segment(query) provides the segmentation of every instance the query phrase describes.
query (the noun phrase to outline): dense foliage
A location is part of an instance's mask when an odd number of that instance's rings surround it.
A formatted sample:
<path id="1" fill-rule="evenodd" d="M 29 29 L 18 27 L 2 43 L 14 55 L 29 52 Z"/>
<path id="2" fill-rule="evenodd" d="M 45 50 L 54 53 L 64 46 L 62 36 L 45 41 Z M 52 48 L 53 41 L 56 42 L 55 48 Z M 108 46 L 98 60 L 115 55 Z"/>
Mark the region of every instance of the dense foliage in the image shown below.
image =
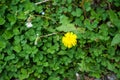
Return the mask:
<path id="1" fill-rule="evenodd" d="M 62 79 L 75 80 L 75 72 L 86 74 L 93 77 L 99 78 L 103 76 L 112 72 L 116 74 L 117 78 L 120 78 L 120 0 L 52 0 L 48 1 L 38 4 L 38 2 L 42 2 L 39 0 L 0 0 L 0 80 L 9 80 L 15 78 L 21 80 L 27 79 L 25 80 L 34 80 L 38 79 L 43 80 L 64 80 Z M 69 48 L 65 47 L 62 42 L 62 38 L 66 32 L 72 32 L 77 35 L 77 43 L 75 47 Z M 29 27 L 26 23 L 30 23 Z"/>

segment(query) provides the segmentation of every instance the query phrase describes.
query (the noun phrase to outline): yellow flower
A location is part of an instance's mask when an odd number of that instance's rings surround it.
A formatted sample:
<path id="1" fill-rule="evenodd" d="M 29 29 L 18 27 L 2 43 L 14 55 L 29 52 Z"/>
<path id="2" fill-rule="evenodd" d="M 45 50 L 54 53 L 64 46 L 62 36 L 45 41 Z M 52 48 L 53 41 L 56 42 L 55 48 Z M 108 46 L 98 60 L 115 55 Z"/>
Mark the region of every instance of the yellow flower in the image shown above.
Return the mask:
<path id="1" fill-rule="evenodd" d="M 72 32 L 68 32 L 63 36 L 62 41 L 62 42 L 66 47 L 71 48 L 71 47 L 76 45 L 77 43 L 77 39 L 76 41 L 77 37 L 76 34 L 75 34 Z"/>

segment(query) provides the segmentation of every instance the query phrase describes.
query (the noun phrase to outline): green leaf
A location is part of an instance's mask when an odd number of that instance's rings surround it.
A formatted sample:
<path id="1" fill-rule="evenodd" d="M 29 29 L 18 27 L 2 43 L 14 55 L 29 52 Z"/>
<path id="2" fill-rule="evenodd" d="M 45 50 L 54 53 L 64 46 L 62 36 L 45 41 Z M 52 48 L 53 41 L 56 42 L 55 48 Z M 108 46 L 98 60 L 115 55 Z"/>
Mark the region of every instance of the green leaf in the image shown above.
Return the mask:
<path id="1" fill-rule="evenodd" d="M 48 61 L 47 63 L 46 61 L 43 65 L 43 66 L 48 67 L 49 65 Z"/>
<path id="2" fill-rule="evenodd" d="M 14 28 L 13 31 L 14 34 L 16 35 L 20 34 L 20 33 L 18 28 Z"/>
<path id="3" fill-rule="evenodd" d="M 49 53 L 54 54 L 55 52 L 55 50 L 53 46 L 51 46 L 51 47 L 47 49 L 47 53 Z"/>
<path id="4" fill-rule="evenodd" d="M 120 34 L 118 34 L 120 33 L 116 34 L 112 40 L 111 45 L 112 46 L 114 46 L 120 43 Z"/>
<path id="5" fill-rule="evenodd" d="M 108 62 L 106 59 L 102 61 L 101 64 L 102 66 L 106 67 L 107 66 L 107 62 Z"/>
<path id="6" fill-rule="evenodd" d="M 17 3 L 21 0 L 12 0 L 12 2 L 10 2 L 14 5 L 19 4 Z"/>
<path id="7" fill-rule="evenodd" d="M 65 24 L 71 23 L 70 22 L 70 20 L 68 19 L 69 18 L 64 15 L 63 15 L 61 16 L 60 17 L 60 23 Z"/>
<path id="8" fill-rule="evenodd" d="M 64 24 L 58 27 L 57 30 L 60 31 L 68 32 L 71 31 L 75 31 L 76 29 L 74 25 L 75 24 L 71 24 L 70 23 L 66 24 L 64 26 Z"/>
<path id="9" fill-rule="evenodd" d="M 90 11 L 91 9 L 91 4 L 88 0 L 88 3 L 87 0 L 84 4 L 84 6 L 86 10 L 86 11 Z"/>
<path id="10" fill-rule="evenodd" d="M 38 73 L 42 73 L 43 69 L 42 67 L 37 67 L 37 71 Z"/>
<path id="11" fill-rule="evenodd" d="M 96 20 L 95 20 L 91 23 L 89 19 L 85 19 L 84 22 L 85 27 L 89 30 L 92 31 L 95 27 L 96 29 L 99 22 Z"/>
<path id="12" fill-rule="evenodd" d="M 87 65 L 86 63 L 83 59 L 82 62 L 78 64 L 80 67 L 80 71 L 90 71 L 90 67 L 88 63 Z"/>
<path id="13" fill-rule="evenodd" d="M 72 10 L 72 6 L 68 6 L 68 12 L 71 12 Z"/>
<path id="14" fill-rule="evenodd" d="M 34 47 L 31 47 L 32 51 L 32 54 L 36 54 L 38 52 L 38 48 L 37 50 L 36 46 L 32 46 Z"/>
<path id="15" fill-rule="evenodd" d="M 95 72 L 90 75 L 94 76 L 96 78 L 100 78 L 101 77 L 100 73 Z"/>
<path id="16" fill-rule="evenodd" d="M 75 23 L 74 21 L 75 25 L 82 26 L 83 24 L 81 19 L 79 18 L 75 18 Z M 82 16 L 81 15 L 81 17 L 82 17 Z"/>
<path id="17" fill-rule="evenodd" d="M 111 11 L 108 11 L 110 18 L 111 22 L 116 26 L 117 26 L 119 30 L 120 28 L 120 20 L 117 15 L 114 11 L 110 10 Z"/>
<path id="18" fill-rule="evenodd" d="M 99 22 L 97 20 L 94 20 L 93 24 L 92 22 L 92 28 L 96 28 Z"/>
<path id="19" fill-rule="evenodd" d="M 19 43 L 18 45 L 14 46 L 13 50 L 17 52 L 18 54 L 21 50 L 21 47 Z"/>
<path id="20" fill-rule="evenodd" d="M 13 14 L 9 14 L 8 13 L 7 18 L 11 24 L 11 25 L 15 24 L 16 20 L 16 16 Z"/>
<path id="21" fill-rule="evenodd" d="M 0 54 L 0 59 L 1 61 L 4 57 L 4 54 Z"/>
<path id="22" fill-rule="evenodd" d="M 75 12 L 74 10 L 72 13 L 73 16 L 80 17 L 82 13 L 82 10 L 79 8 L 77 8 Z"/>
<path id="23" fill-rule="evenodd" d="M 58 55 L 65 55 L 66 53 L 66 51 L 62 51 L 58 52 Z"/>
<path id="24" fill-rule="evenodd" d="M 0 9 L 0 14 L 3 18 L 3 16 L 6 10 L 6 8 L 8 8 L 7 4 L 4 4 L 4 2 L 3 3 L 2 2 L 1 0 Z M 3 0 L 3 1 L 6 1 L 4 0 Z"/>
<path id="25" fill-rule="evenodd" d="M 108 33 L 108 26 L 104 24 L 103 23 L 100 27 L 99 34 L 100 32 L 100 35 L 107 37 Z"/>
<path id="26" fill-rule="evenodd" d="M 102 51 L 98 49 L 94 49 L 94 54 L 95 56 L 99 56 L 102 52 Z"/>
<path id="27" fill-rule="evenodd" d="M 112 71 L 116 69 L 115 68 L 114 64 L 113 64 L 109 62 L 107 64 L 108 69 Z"/>
<path id="28" fill-rule="evenodd" d="M 89 19 L 85 19 L 84 22 L 85 27 L 91 31 L 92 30 L 93 30 L 92 26 Z"/>
<path id="29" fill-rule="evenodd" d="M 3 36 L 6 40 L 12 38 L 13 37 L 13 33 L 9 30 L 7 30 L 3 33 L 2 37 Z"/>
<path id="30" fill-rule="evenodd" d="M 32 51 L 31 46 L 26 44 L 25 44 L 23 48 L 24 51 L 28 54 L 30 54 Z"/>
<path id="31" fill-rule="evenodd" d="M 117 78 L 120 78 L 120 74 L 119 76 L 120 72 L 120 69 L 118 69 L 117 68 L 116 73 Z"/>
<path id="32" fill-rule="evenodd" d="M 6 47 L 6 42 L 4 40 L 0 40 L 0 51 L 4 48 Z"/>
<path id="33" fill-rule="evenodd" d="M 5 22 L 4 18 L 0 17 L 0 25 L 3 25 Z"/>
<path id="34" fill-rule="evenodd" d="M 6 57 L 5 56 L 5 61 L 7 61 L 11 60 L 15 58 L 15 54 L 11 53 L 13 54 L 11 54 Z"/>
<path id="35" fill-rule="evenodd" d="M 21 70 L 21 74 L 19 75 L 19 79 L 22 80 L 29 77 L 29 75 L 27 71 L 27 70 L 22 68 Z"/>
<path id="36" fill-rule="evenodd" d="M 66 1 L 70 4 L 72 1 L 73 0 L 68 0 Z"/>
<path id="37" fill-rule="evenodd" d="M 71 59 L 69 57 L 65 56 L 62 58 L 62 60 L 66 66 L 67 65 L 71 62 Z"/>
<path id="38" fill-rule="evenodd" d="M 56 28 L 58 31 L 65 31 L 63 32 L 75 31 L 76 29 L 74 25 L 75 24 L 70 23 L 70 20 L 68 19 L 69 18 L 64 15 L 63 14 L 60 18 L 60 23 L 62 23 L 62 25 Z"/>
<path id="39" fill-rule="evenodd" d="M 106 49 L 108 49 L 108 54 L 112 56 L 116 55 L 115 54 L 115 48 L 110 46 Z M 116 57 L 116 59 L 117 59 L 117 58 Z"/>
<path id="40" fill-rule="evenodd" d="M 33 11 L 35 8 L 34 3 L 28 2 L 26 2 L 24 6 L 25 6 L 25 11 Z"/>
<path id="41" fill-rule="evenodd" d="M 25 20 L 27 17 L 24 12 L 21 11 L 20 14 L 19 12 L 17 18 L 20 19 Z"/>
<path id="42" fill-rule="evenodd" d="M 30 29 L 25 33 L 26 39 L 27 37 L 30 41 L 34 41 L 36 37 L 35 34 L 35 30 L 34 29 Z"/>
<path id="43" fill-rule="evenodd" d="M 52 75 L 49 79 L 48 77 L 48 80 L 60 80 L 60 78 L 55 76 L 53 77 Z"/>
<path id="44" fill-rule="evenodd" d="M 20 36 L 15 36 L 14 39 L 14 45 L 18 45 L 20 42 L 21 41 Z"/>
<path id="45" fill-rule="evenodd" d="M 43 11 L 42 9 L 44 8 L 41 6 L 35 6 L 35 11 L 39 13 Z"/>
<path id="46" fill-rule="evenodd" d="M 75 58 L 78 59 L 84 59 L 85 57 L 85 52 L 83 52 L 80 48 L 79 51 L 78 50 L 76 54 L 75 52 Z"/>

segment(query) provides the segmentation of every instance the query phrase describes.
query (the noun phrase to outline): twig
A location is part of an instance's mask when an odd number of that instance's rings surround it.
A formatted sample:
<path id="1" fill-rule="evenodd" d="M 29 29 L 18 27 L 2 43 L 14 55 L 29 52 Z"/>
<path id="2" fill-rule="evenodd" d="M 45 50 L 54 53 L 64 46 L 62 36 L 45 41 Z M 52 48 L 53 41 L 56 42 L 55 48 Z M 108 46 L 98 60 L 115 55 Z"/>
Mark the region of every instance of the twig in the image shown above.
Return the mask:
<path id="1" fill-rule="evenodd" d="M 55 32 L 50 34 L 39 36 L 37 33 L 37 36 L 35 40 L 34 44 L 37 45 L 39 39 L 43 37 L 46 37 L 51 36 L 59 33 L 57 32 Z"/>
<path id="2" fill-rule="evenodd" d="M 48 1 L 51 1 L 49 0 L 45 0 L 40 2 L 35 3 L 35 5 L 38 5 L 44 3 Z"/>
<path id="3" fill-rule="evenodd" d="M 80 80 L 80 76 L 77 72 L 76 75 L 76 80 Z"/>
<path id="4" fill-rule="evenodd" d="M 40 39 L 42 37 L 46 37 L 51 36 L 55 34 L 59 34 L 57 33 L 53 33 L 49 34 L 40 36 Z"/>
<path id="5" fill-rule="evenodd" d="M 35 40 L 34 44 L 37 45 L 38 41 L 40 38 L 39 39 L 39 34 L 37 34 L 37 36 Z"/>
<path id="6" fill-rule="evenodd" d="M 39 16 L 45 18 L 52 21 L 56 23 L 57 22 L 53 19 L 49 17 L 45 16 Z"/>
<path id="7" fill-rule="evenodd" d="M 110 3 L 107 1 L 106 1 L 108 5 L 109 11 L 111 8 L 111 3 Z"/>
<path id="8" fill-rule="evenodd" d="M 82 7 L 85 18 L 87 18 L 86 13 L 86 11 L 84 7 L 84 4 L 86 0 L 82 0 L 81 4 L 81 8 Z"/>
<path id="9" fill-rule="evenodd" d="M 44 18 L 45 18 L 52 21 L 56 23 L 57 22 L 53 19 L 49 17 L 45 16 L 37 15 L 35 13 L 35 16 L 39 17 L 37 16 Z"/>

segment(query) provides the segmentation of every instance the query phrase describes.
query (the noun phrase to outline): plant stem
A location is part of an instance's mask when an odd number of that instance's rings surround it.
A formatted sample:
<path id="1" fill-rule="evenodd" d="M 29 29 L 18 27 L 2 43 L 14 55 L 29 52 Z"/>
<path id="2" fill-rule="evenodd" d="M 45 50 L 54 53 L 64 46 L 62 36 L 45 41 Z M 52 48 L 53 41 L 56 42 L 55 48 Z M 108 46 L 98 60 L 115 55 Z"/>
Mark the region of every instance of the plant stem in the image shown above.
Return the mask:
<path id="1" fill-rule="evenodd" d="M 35 5 L 38 5 L 44 3 L 48 1 L 51 1 L 49 0 L 45 0 L 40 2 L 35 3 Z"/>
<path id="2" fill-rule="evenodd" d="M 59 33 L 57 32 L 55 32 L 50 34 L 39 36 L 37 33 L 37 36 L 35 40 L 34 44 L 37 45 L 38 41 L 39 40 L 41 39 L 39 38 L 51 36 Z"/>
<path id="3" fill-rule="evenodd" d="M 86 11 L 84 7 L 85 0 L 82 0 L 81 5 L 82 8 L 84 13 L 85 18 L 87 18 L 86 13 Z"/>
<path id="4" fill-rule="evenodd" d="M 58 32 L 54 32 L 56 33 L 53 33 L 45 35 L 40 36 L 40 39 L 42 37 L 46 37 L 51 36 L 57 34 L 58 34 Z"/>

